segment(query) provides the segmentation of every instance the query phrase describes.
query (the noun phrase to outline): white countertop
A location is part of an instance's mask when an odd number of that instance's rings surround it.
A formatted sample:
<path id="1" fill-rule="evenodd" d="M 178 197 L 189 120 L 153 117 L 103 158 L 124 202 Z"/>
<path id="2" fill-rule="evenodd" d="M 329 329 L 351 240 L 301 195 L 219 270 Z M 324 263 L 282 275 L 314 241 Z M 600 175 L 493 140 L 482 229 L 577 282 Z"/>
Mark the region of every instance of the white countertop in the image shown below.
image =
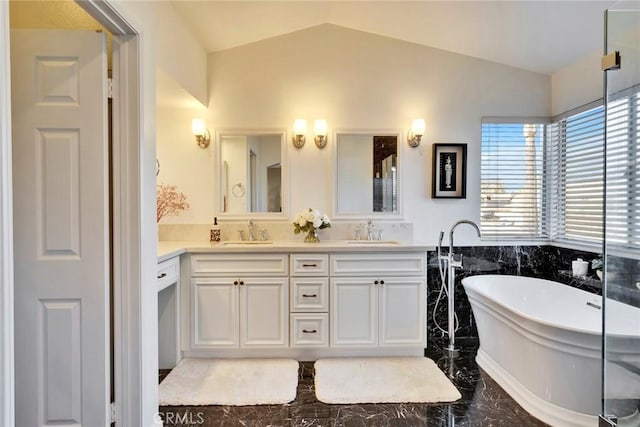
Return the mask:
<path id="1" fill-rule="evenodd" d="M 393 251 L 397 252 L 408 251 L 426 251 L 435 250 L 434 246 L 422 242 L 388 241 L 378 242 L 374 241 L 328 240 L 317 243 L 306 243 L 302 241 L 280 240 L 267 243 L 258 241 L 254 243 L 248 242 L 226 241 L 211 243 L 207 241 L 158 241 L 158 263 L 185 253 L 236 253 L 241 252 L 264 253 L 289 252 L 385 252 Z"/>

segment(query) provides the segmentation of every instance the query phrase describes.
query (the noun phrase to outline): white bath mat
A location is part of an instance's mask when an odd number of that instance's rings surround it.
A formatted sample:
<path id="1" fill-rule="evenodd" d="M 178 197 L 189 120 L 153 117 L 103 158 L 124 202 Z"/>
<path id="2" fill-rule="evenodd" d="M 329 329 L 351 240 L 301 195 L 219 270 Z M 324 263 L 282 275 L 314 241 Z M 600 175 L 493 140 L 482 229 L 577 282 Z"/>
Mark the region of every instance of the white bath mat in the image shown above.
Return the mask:
<path id="1" fill-rule="evenodd" d="M 337 404 L 360 403 L 408 403 L 449 402 L 461 399 L 461 394 L 431 359 L 420 357 L 384 357 L 382 358 L 334 358 L 318 360 L 315 364 L 315 386 L 316 396 L 321 402 Z"/>
<path id="2" fill-rule="evenodd" d="M 298 378 L 298 362 L 290 359 L 205 359 L 185 358 L 168 375 L 159 386 L 159 400 L 161 406 L 188 405 L 231 405 L 235 406 L 269 404 L 283 404 L 295 400 Z"/>

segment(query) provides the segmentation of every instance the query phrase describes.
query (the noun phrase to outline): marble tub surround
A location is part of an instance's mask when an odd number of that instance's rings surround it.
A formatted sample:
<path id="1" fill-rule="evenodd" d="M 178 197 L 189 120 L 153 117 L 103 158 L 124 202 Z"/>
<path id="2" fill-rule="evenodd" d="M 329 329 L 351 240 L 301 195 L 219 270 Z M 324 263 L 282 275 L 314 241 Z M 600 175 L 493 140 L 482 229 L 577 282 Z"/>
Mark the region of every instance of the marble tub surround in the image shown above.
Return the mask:
<path id="1" fill-rule="evenodd" d="M 211 224 L 158 224 L 158 241 L 208 241 Z M 305 233 L 295 235 L 290 221 L 279 221 L 255 219 L 253 224 L 256 231 L 256 238 L 260 240 L 260 230 L 266 230 L 267 239 L 281 241 L 289 240 L 303 242 Z M 350 240 L 355 239 L 356 229 L 359 225 L 362 230 L 366 230 L 366 220 L 361 221 L 332 221 L 331 227 L 319 231 L 319 240 Z M 382 240 L 393 240 L 410 241 L 414 239 L 412 223 L 402 222 L 377 221 L 373 219 L 373 228 L 382 231 Z M 221 231 L 221 240 L 240 240 L 239 230 L 244 230 L 245 239 L 248 235 L 248 220 L 229 220 L 218 218 Z M 366 231 L 360 232 L 362 239 L 366 238 Z"/>
<path id="2" fill-rule="evenodd" d="M 571 262 L 578 258 L 590 261 L 598 257 L 599 253 L 562 247 L 529 245 L 530 246 L 490 246 L 456 247 L 456 253 L 463 253 L 463 270 L 456 270 L 456 285 L 455 290 L 456 312 L 460 326 L 456 334 L 457 339 L 463 337 L 478 338 L 475 323 L 467 297 L 461 284 L 462 278 L 480 274 L 518 275 L 551 280 L 600 295 L 603 290 L 592 280 L 581 280 L 565 273 L 571 270 Z M 640 290 L 634 287 L 635 282 L 640 280 L 640 261 L 621 257 L 610 257 L 609 261 L 617 272 L 610 277 L 608 297 L 640 308 Z M 436 251 L 428 251 L 427 278 L 428 289 L 427 310 L 427 334 L 430 341 L 444 338 L 445 334 L 438 330 L 434 324 L 432 317 L 441 282 Z M 440 326 L 447 329 L 446 299 L 442 298 L 435 316 Z M 596 273 L 590 268 L 587 275 L 593 279 Z"/>
<path id="3" fill-rule="evenodd" d="M 315 398 L 313 362 L 300 362 L 299 379 L 296 399 L 289 404 L 239 407 L 223 406 L 164 406 L 159 408 L 160 415 L 165 421 L 166 426 L 184 426 L 178 420 L 189 417 L 200 425 L 209 427 L 242 425 L 259 426 L 317 426 L 330 427 L 345 426 L 364 427 L 415 426 L 438 427 L 450 425 L 464 426 L 529 427 L 544 427 L 545 424 L 532 417 L 507 394 L 485 373 L 478 368 L 475 361 L 476 347 L 464 346 L 459 358 L 451 361 L 439 346 L 434 345 L 427 349 L 427 356 L 436 362 L 439 368 L 446 373 L 462 395 L 461 399 L 452 403 L 355 404 L 341 405 L 323 404 Z M 168 422 L 171 417 L 175 422 Z"/>

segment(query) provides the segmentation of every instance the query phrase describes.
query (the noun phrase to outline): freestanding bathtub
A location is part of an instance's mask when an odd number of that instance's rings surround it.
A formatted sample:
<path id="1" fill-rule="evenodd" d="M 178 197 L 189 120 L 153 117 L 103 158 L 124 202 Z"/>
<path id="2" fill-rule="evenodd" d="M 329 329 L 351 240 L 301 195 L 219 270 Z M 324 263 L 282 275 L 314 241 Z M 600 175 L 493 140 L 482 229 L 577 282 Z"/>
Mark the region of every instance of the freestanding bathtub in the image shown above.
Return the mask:
<path id="1" fill-rule="evenodd" d="M 480 345 L 476 359 L 479 366 L 484 370 L 522 406 L 532 415 L 553 426 L 597 426 L 597 416 L 601 411 L 601 349 L 602 297 L 552 281 L 526 277 L 499 275 L 471 276 L 462 280 L 474 314 L 479 335 Z M 607 326 L 615 345 L 614 354 L 608 354 L 607 359 L 613 358 L 636 367 L 640 366 L 640 309 L 607 299 L 607 313 L 612 312 L 612 330 Z M 640 377 L 613 364 L 607 374 L 619 376 L 612 383 L 628 394 L 619 398 L 640 398 Z M 623 388 L 618 381 L 627 381 Z"/>

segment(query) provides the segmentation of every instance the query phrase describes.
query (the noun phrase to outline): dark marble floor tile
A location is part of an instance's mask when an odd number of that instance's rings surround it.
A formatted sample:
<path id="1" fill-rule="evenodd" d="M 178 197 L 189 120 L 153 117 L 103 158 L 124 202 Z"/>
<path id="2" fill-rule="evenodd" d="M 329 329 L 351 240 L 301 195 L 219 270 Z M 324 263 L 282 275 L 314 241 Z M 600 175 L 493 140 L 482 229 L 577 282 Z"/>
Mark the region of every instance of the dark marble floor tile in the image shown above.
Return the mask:
<path id="1" fill-rule="evenodd" d="M 484 372 L 476 364 L 477 341 L 462 342 L 463 349 L 458 358 L 451 360 L 443 353 L 444 343 L 435 343 L 425 351 L 425 355 L 433 360 L 461 392 L 462 398 L 454 403 L 408 404 L 375 404 L 331 405 L 320 402 L 315 398 L 313 362 L 300 362 L 299 379 L 296 399 L 291 403 L 282 405 L 161 407 L 160 412 L 166 426 L 182 427 L 187 426 L 236 426 L 263 427 L 267 426 L 308 427 L 409 427 L 417 426 L 441 427 L 503 427 L 542 427 L 546 425 L 532 417 L 521 407 Z"/>

